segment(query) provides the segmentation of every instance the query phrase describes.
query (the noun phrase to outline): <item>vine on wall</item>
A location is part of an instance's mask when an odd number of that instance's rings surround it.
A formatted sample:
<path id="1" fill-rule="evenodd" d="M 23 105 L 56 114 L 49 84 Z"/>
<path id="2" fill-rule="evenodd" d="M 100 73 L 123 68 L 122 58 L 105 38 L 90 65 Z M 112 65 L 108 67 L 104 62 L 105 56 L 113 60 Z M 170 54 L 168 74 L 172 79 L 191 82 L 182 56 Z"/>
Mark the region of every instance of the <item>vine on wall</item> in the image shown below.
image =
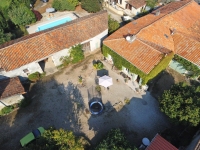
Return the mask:
<path id="1" fill-rule="evenodd" d="M 109 55 L 107 54 L 111 55 L 115 66 L 119 69 L 121 70 L 123 66 L 129 69 L 130 71 L 130 72 L 134 73 L 138 75 L 142 78 L 142 83 L 143 85 L 147 83 L 149 80 L 153 78 L 159 73 L 166 68 L 173 57 L 174 55 L 174 53 L 172 52 L 165 57 L 164 55 L 163 57 L 159 64 L 152 69 L 149 74 L 147 74 L 143 72 L 137 68 L 132 64 L 122 57 L 113 51 L 109 48 L 107 46 L 103 45 L 102 50 L 103 55 L 106 57 Z"/>

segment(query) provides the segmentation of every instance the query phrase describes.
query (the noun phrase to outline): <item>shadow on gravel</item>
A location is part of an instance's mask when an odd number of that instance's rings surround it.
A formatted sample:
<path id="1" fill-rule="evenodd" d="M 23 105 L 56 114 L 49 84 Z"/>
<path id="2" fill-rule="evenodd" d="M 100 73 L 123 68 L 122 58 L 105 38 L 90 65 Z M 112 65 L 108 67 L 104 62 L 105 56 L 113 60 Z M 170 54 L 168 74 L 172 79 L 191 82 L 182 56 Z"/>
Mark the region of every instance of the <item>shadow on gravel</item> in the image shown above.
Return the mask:
<path id="1" fill-rule="evenodd" d="M 113 105 L 109 102 L 105 104 L 104 103 L 105 109 L 102 115 L 90 115 L 92 116 L 88 119 L 89 129 L 89 130 L 93 131 L 95 135 L 93 139 L 91 139 L 91 143 L 94 145 L 98 144 L 103 137 L 104 137 L 107 132 L 114 128 L 120 128 L 125 134 L 127 138 L 130 142 L 131 144 L 136 146 L 140 146 L 142 138 L 147 137 L 151 140 L 156 134 L 161 132 L 169 126 L 167 119 L 166 121 L 166 116 L 162 113 L 160 112 L 157 101 L 151 101 L 152 99 L 150 93 L 147 94 L 142 96 L 141 98 L 133 97 L 130 99 L 130 103 L 126 104 L 122 102 L 117 103 Z"/>
<path id="2" fill-rule="evenodd" d="M 21 108 L 17 110 L 6 116 L 0 117 L 1 126 L 0 127 L 1 131 L 5 131 L 0 134 L 0 149 L 10 149 L 14 150 L 20 148 L 20 142 L 19 144 L 20 139 L 30 132 L 34 129 L 41 126 L 47 129 L 52 126 L 53 126 L 57 129 L 61 128 L 71 130 L 76 134 L 84 135 L 80 131 L 81 125 L 80 127 L 81 120 L 80 115 L 84 110 L 85 107 L 83 102 L 83 98 L 81 93 L 77 86 L 70 82 L 69 81 L 67 85 L 59 84 L 52 76 L 51 80 L 46 80 L 40 81 L 30 86 L 30 90 L 27 95 L 31 101 L 30 105 L 26 106 L 25 108 Z"/>

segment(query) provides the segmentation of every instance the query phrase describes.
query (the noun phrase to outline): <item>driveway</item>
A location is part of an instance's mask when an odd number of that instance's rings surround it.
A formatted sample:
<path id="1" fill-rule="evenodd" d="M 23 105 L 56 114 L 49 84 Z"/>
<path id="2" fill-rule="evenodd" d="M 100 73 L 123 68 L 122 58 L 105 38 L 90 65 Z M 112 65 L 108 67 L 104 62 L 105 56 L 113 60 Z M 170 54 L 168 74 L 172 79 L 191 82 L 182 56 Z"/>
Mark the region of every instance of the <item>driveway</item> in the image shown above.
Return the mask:
<path id="1" fill-rule="evenodd" d="M 90 139 L 92 144 L 96 144 L 111 128 L 121 128 L 126 134 L 129 139 L 135 144 L 139 146 L 143 137 L 153 138 L 155 134 L 162 131 L 169 126 L 166 116 L 162 113 L 160 111 L 158 107 L 158 103 L 148 92 L 144 93 L 135 93 L 132 89 L 128 87 L 123 78 L 117 71 L 111 70 L 112 66 L 103 61 L 105 67 L 108 71 L 109 76 L 113 78 L 113 84 L 108 90 L 103 88 L 100 96 L 105 107 L 104 113 L 98 116 L 93 116 L 87 111 L 90 98 L 96 96 L 94 88 L 96 86 L 97 78 L 96 79 L 97 72 L 92 65 L 93 60 L 103 59 L 103 57 L 98 50 L 97 52 L 88 56 L 85 60 L 80 63 L 64 69 L 52 76 L 47 76 L 40 82 L 31 86 L 30 93 L 33 102 L 28 106 L 26 108 L 20 109 L 6 116 L 0 118 L 1 123 L 0 128 L 1 132 L 0 137 L 0 149 L 19 149 L 19 140 L 34 128 L 41 126 L 45 128 L 52 126 L 71 130 L 77 135 L 83 135 L 89 139 Z M 83 76 L 85 86 L 80 85 L 78 81 L 78 76 Z M 130 99 L 130 104 L 124 104 L 124 98 L 126 97 Z"/>

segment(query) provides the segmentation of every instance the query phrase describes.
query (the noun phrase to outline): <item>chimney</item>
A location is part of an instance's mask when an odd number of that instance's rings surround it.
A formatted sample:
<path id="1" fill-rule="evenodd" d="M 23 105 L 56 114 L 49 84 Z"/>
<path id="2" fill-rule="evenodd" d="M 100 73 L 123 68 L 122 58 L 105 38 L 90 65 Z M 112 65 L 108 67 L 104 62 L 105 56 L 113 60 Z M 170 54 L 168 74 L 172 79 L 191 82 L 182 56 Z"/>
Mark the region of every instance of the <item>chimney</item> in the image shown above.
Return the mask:
<path id="1" fill-rule="evenodd" d="M 171 35 L 174 35 L 176 31 L 176 29 L 174 27 L 171 31 Z"/>
<path id="2" fill-rule="evenodd" d="M 155 13 L 156 16 L 159 16 L 160 14 L 160 10 L 157 10 Z"/>
<path id="3" fill-rule="evenodd" d="M 127 37 L 126 35 L 126 40 L 130 43 L 132 43 L 136 38 L 136 36 L 134 35 L 128 35 Z"/>

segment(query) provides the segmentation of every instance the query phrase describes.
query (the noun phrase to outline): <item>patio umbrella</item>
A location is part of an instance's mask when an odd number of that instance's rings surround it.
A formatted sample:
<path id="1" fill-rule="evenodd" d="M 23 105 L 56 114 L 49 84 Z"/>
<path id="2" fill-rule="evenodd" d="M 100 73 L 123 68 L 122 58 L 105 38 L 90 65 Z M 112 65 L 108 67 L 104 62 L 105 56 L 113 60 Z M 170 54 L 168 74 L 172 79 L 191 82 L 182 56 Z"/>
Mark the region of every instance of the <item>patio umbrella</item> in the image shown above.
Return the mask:
<path id="1" fill-rule="evenodd" d="M 99 78 L 99 85 L 106 87 L 106 88 L 112 85 L 113 84 L 112 79 L 112 78 L 106 75 L 105 75 Z"/>
<path id="2" fill-rule="evenodd" d="M 102 70 L 97 70 L 97 76 L 101 77 L 105 75 L 108 75 L 108 70 L 104 69 L 100 69 Z"/>

